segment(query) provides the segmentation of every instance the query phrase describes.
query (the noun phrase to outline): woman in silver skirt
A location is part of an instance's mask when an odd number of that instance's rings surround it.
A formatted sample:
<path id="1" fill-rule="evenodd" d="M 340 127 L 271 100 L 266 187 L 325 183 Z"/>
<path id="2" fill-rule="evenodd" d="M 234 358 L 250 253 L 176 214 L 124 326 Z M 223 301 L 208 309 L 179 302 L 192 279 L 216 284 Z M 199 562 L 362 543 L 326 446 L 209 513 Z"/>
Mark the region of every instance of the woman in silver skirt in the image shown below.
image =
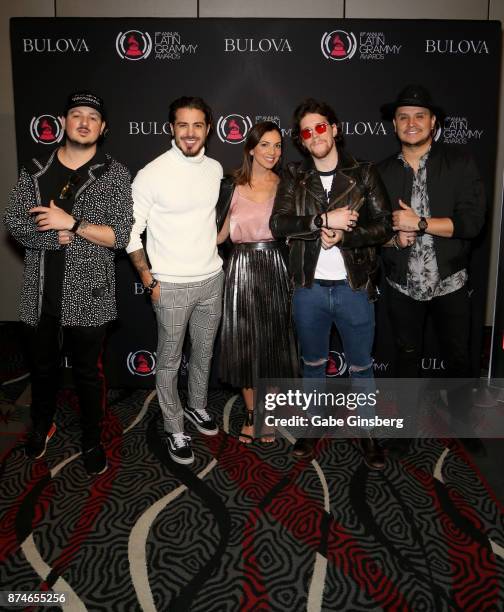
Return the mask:
<path id="1" fill-rule="evenodd" d="M 249 133 L 245 142 L 242 165 L 232 176 L 223 179 L 218 210 L 223 220 L 218 239 L 219 244 L 229 237 L 233 244 L 233 249 L 227 265 L 221 338 L 220 378 L 224 381 L 241 389 L 246 409 L 246 416 L 239 438 L 242 443 L 251 443 L 254 438 L 254 392 L 259 378 L 292 378 L 297 376 L 298 367 L 290 315 L 290 283 L 279 243 L 275 241 L 269 229 L 269 221 L 279 180 L 277 172 L 282 150 L 282 137 L 278 126 L 272 122 L 262 122 L 255 125 Z M 264 434 L 259 438 L 264 442 L 274 441 L 273 435 Z"/>

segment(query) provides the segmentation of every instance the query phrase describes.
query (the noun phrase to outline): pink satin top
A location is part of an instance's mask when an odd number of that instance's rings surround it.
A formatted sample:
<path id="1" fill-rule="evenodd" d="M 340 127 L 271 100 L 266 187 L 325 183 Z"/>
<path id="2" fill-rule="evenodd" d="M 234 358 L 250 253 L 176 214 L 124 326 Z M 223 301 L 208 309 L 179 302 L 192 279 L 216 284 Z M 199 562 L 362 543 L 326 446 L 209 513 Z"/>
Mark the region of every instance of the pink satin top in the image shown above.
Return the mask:
<path id="1" fill-rule="evenodd" d="M 266 201 L 261 203 L 253 201 L 242 196 L 239 192 L 239 187 L 235 187 L 230 207 L 231 212 L 230 217 L 230 237 L 233 243 L 261 242 L 274 240 L 269 227 L 269 222 L 272 212 L 274 201 L 274 195 Z"/>

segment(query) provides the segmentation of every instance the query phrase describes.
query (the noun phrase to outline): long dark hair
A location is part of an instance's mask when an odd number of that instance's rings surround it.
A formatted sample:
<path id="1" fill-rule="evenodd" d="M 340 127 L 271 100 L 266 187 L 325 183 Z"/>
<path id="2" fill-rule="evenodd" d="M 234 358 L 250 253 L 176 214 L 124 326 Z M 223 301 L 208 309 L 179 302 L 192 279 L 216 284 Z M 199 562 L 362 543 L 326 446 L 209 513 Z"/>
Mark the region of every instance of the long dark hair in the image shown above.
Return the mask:
<path id="1" fill-rule="evenodd" d="M 265 133 L 272 131 L 276 131 L 280 136 L 283 147 L 283 140 L 281 131 L 279 127 L 276 123 L 269 121 L 263 121 L 254 125 L 248 135 L 244 146 L 242 163 L 240 167 L 233 172 L 234 181 L 236 185 L 240 185 L 251 184 L 252 168 L 253 157 L 249 152 L 254 149 L 261 140 Z M 273 169 L 276 173 L 280 164 L 280 160 Z"/>

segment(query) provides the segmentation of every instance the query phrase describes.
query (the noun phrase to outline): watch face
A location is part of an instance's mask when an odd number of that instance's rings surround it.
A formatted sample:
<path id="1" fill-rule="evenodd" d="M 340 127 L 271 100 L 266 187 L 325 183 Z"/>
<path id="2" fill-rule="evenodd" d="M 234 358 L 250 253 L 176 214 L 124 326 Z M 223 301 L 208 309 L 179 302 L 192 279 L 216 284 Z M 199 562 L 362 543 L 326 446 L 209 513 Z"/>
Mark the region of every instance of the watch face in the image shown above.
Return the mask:
<path id="1" fill-rule="evenodd" d="M 427 227 L 427 222 L 425 218 L 421 218 L 418 224 L 418 227 L 420 231 L 425 231 Z"/>
<path id="2" fill-rule="evenodd" d="M 314 219 L 314 224 L 317 228 L 321 228 L 323 224 L 323 220 L 321 216 L 320 215 L 316 215 Z"/>

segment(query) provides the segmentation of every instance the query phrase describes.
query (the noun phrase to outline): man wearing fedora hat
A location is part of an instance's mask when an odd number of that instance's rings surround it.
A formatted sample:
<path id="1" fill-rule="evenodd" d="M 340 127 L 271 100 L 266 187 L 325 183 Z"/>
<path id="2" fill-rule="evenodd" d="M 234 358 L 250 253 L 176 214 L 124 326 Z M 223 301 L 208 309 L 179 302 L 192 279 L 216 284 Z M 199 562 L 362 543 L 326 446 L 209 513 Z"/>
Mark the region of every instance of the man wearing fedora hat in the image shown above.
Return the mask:
<path id="1" fill-rule="evenodd" d="M 397 377 L 414 378 L 418 377 L 426 316 L 431 315 L 446 368 L 446 378 L 465 378 L 470 376 L 469 342 L 470 310 L 467 267 L 471 241 L 481 232 L 485 217 L 485 196 L 481 178 L 470 154 L 460 146 L 443 144 L 434 140 L 435 130 L 444 112 L 433 103 L 429 92 L 421 85 L 407 85 L 393 102 L 381 107 L 384 117 L 392 121 L 402 149 L 379 164 L 378 169 L 389 194 L 393 210 L 393 227 L 395 234 L 382 253 L 387 285 L 387 304 L 394 331 L 394 337 L 397 354 Z"/>

